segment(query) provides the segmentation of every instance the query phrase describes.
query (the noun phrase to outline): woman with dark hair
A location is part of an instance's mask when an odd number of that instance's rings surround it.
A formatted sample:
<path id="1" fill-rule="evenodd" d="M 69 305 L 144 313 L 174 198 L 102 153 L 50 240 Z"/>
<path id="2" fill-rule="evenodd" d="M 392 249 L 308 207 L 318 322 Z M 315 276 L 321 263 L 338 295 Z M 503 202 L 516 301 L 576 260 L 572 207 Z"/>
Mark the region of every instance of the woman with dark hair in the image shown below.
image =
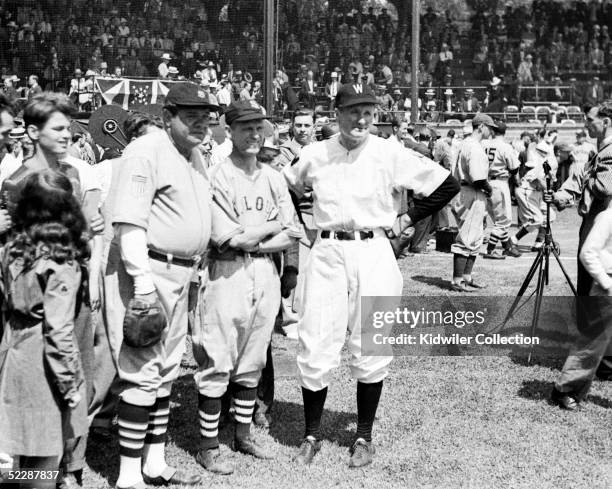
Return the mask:
<path id="1" fill-rule="evenodd" d="M 60 458 L 64 451 L 64 441 L 84 435 L 87 430 L 87 408 L 84 377 L 74 330 L 75 311 L 81 282 L 81 269 L 89 256 L 87 225 L 68 178 L 52 170 L 43 170 L 27 177 L 14 213 L 14 225 L 7 244 L 0 252 L 0 275 L 7 322 L 0 348 L 0 451 L 19 458 L 16 468 L 49 471 L 58 470 Z M 38 482 L 34 485 L 21 487 L 47 487 Z"/>

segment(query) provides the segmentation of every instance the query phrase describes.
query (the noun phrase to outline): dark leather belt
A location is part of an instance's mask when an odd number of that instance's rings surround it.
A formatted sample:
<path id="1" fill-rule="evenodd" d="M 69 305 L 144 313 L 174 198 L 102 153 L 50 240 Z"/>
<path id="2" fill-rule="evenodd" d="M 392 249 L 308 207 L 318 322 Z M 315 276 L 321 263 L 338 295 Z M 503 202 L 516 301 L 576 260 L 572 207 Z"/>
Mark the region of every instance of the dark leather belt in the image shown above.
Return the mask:
<path id="1" fill-rule="evenodd" d="M 326 239 L 330 238 L 340 240 L 356 240 L 356 234 L 357 232 L 362 240 L 370 239 L 374 237 L 374 232 L 370 230 L 371 231 L 333 231 L 325 230 L 320 233 L 321 238 Z"/>
<path id="2" fill-rule="evenodd" d="M 213 260 L 230 261 L 235 259 L 240 256 L 248 256 L 252 258 L 262 258 L 270 256 L 266 253 L 256 252 L 246 252 L 241 249 L 229 248 L 221 252 L 213 248 L 208 255 L 209 259 Z"/>
<path id="3" fill-rule="evenodd" d="M 149 249 L 148 252 L 148 256 L 152 259 L 166 263 L 169 265 L 174 264 L 176 265 L 190 268 L 196 265 L 201 261 L 201 257 L 191 258 L 187 258 L 177 257 L 171 254 L 166 254 L 162 253 Z"/>
<path id="4" fill-rule="evenodd" d="M 508 177 L 506 176 L 489 176 L 489 180 L 508 180 Z"/>
<path id="5" fill-rule="evenodd" d="M 472 184 L 466 181 L 461 181 L 460 184 L 462 186 L 471 187 L 472 185 Z"/>

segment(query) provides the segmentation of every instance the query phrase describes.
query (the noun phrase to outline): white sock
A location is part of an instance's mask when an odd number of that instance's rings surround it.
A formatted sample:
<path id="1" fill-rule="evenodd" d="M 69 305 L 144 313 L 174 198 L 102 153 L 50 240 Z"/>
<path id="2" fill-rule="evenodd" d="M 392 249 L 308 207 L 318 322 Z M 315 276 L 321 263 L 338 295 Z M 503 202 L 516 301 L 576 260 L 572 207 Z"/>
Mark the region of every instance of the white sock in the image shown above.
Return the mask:
<path id="1" fill-rule="evenodd" d="M 139 458 L 127 457 L 121 454 L 120 459 L 120 468 L 119 477 L 115 485 L 119 488 L 126 488 L 143 482 L 141 470 L 141 459 Z"/>
<path id="2" fill-rule="evenodd" d="M 156 477 L 160 476 L 167 466 L 165 459 L 165 443 L 157 443 L 153 444 L 144 444 L 143 457 L 144 462 L 142 468 L 143 472 L 149 477 Z"/>

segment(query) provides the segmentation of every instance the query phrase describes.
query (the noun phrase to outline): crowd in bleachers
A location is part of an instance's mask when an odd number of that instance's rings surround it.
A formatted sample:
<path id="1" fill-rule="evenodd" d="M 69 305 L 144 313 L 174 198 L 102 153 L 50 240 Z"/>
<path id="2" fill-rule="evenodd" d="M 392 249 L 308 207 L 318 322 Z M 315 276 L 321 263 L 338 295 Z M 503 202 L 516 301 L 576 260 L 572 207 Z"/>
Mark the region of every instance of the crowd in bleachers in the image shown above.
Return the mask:
<path id="1" fill-rule="evenodd" d="M 263 3 L 243 0 L 188 1 L 134 0 L 129 2 L 68 0 L 35 2 L 5 1 L 0 9 L 0 66 L 4 92 L 13 96 L 26 98 L 33 74 L 42 88 L 64 92 L 89 91 L 93 76 L 185 78 L 204 78 L 203 69 L 214 69 L 215 77 L 208 77 L 213 84 L 220 82 L 224 73 L 230 85 L 237 74 L 250 73 L 255 80 L 263 80 Z M 507 5 L 502 13 L 473 1 L 475 14 L 466 24 L 448 9 L 443 12 L 428 6 L 422 11 L 420 66 L 416 76 L 424 89 L 419 103 L 426 107 L 430 101 L 425 88 L 445 87 L 434 92 L 435 112 L 453 113 L 462 111 L 463 102 L 475 97 L 481 109 L 500 113 L 505 105 L 519 104 L 520 98 L 579 105 L 601 99 L 606 95 L 603 80 L 612 61 L 612 49 L 608 29 L 612 15 L 611 2 L 548 2 L 536 0 L 530 7 Z M 292 85 L 301 104 L 313 107 L 332 99 L 326 91 L 335 72 L 339 83 L 365 83 L 381 91 L 391 109 L 402 110 L 410 107 L 393 107 L 399 89 L 404 104 L 412 79 L 410 26 L 405 18 L 399 19 L 395 11 L 364 6 L 362 2 L 350 0 L 339 1 L 329 12 L 318 2 L 290 1 L 278 3 L 275 64 L 282 70 L 284 85 Z M 239 76 L 237 93 L 261 99 L 261 86 Z M 549 90 L 534 93 L 527 88 L 535 83 L 551 85 Z M 467 94 L 466 85 L 487 87 Z M 591 74 L 587 83 L 581 81 L 581 75 Z M 291 101 L 283 100 L 285 108 L 291 108 Z"/>

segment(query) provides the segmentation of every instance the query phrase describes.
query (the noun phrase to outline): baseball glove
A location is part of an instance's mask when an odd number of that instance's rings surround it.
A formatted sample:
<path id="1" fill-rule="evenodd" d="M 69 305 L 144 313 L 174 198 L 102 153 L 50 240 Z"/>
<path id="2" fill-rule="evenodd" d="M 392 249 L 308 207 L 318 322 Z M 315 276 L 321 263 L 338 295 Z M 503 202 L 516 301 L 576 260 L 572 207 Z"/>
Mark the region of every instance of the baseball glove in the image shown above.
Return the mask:
<path id="1" fill-rule="evenodd" d="M 124 319 L 123 326 L 124 341 L 129 346 L 135 348 L 143 348 L 152 346 L 159 342 L 167 323 L 166 317 L 161 304 L 157 298 L 153 303 L 132 297 L 128 305 Z"/>

